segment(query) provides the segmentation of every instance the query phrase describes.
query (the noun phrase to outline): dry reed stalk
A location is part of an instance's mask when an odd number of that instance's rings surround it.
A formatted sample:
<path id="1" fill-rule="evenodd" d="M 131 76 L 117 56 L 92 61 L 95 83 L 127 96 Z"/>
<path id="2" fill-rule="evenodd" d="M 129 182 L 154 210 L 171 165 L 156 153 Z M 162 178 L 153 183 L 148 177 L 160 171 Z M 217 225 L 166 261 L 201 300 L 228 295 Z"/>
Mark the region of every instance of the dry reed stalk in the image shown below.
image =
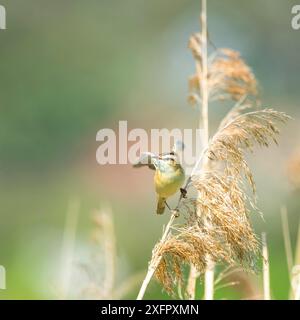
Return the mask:
<path id="1" fill-rule="evenodd" d="M 298 230 L 297 241 L 295 253 L 295 264 L 293 270 L 292 279 L 292 283 L 294 299 L 296 300 L 300 300 L 300 225 L 299 223 Z"/>
<path id="2" fill-rule="evenodd" d="M 295 253 L 295 265 L 300 265 L 300 224 L 299 222 L 297 237 L 297 241 Z"/>
<path id="3" fill-rule="evenodd" d="M 105 266 L 104 268 L 105 272 L 103 284 L 103 290 L 106 296 L 111 297 L 113 291 L 115 283 L 116 253 L 116 247 L 115 243 L 116 241 L 115 236 L 114 225 L 111 210 L 108 206 L 104 209 L 102 209 L 100 213 L 94 215 L 93 219 L 94 223 L 102 232 L 102 244 L 104 252 L 104 256 Z M 98 239 L 97 238 L 97 229 L 94 234 L 94 240 Z"/>
<path id="4" fill-rule="evenodd" d="M 283 230 L 284 239 L 286 255 L 291 286 L 289 296 L 289 300 L 300 300 L 300 225 L 299 223 L 297 241 L 295 255 L 295 263 L 293 257 L 292 248 L 288 223 L 288 218 L 287 211 L 286 207 L 281 207 L 281 211 Z"/>
<path id="5" fill-rule="evenodd" d="M 295 261 L 289 274 L 291 283 L 291 287 L 289 295 L 290 300 L 300 300 L 300 223 L 298 229 L 296 248 L 295 253 Z M 295 191 L 300 191 L 300 153 L 298 149 L 294 154 L 290 157 L 288 165 L 288 177 L 292 186 Z"/>
<path id="6" fill-rule="evenodd" d="M 271 300 L 270 285 L 270 279 L 269 260 L 268 251 L 266 235 L 265 233 L 262 233 L 262 247 L 263 267 L 263 284 L 264 300 Z"/>
<path id="7" fill-rule="evenodd" d="M 295 261 L 293 265 L 292 263 L 292 268 L 289 269 L 290 273 L 289 274 L 291 282 L 291 287 L 289 297 L 291 299 L 300 300 L 300 243 L 300 224 L 299 224 L 297 240 L 295 256 Z M 300 153 L 298 149 L 294 154 L 290 157 L 288 165 L 288 176 L 292 186 L 296 191 L 299 191 L 300 185 Z M 294 259 L 287 257 L 288 261 Z"/>
<path id="8" fill-rule="evenodd" d="M 199 273 L 197 269 L 194 265 L 191 265 L 190 267 L 190 271 L 188 279 L 186 291 L 188 299 L 191 300 L 195 300 L 196 296 L 196 280 L 199 276 Z"/>
<path id="9" fill-rule="evenodd" d="M 208 60 L 207 51 L 207 32 L 208 34 L 207 25 L 207 0 L 202 0 L 202 7 L 200 19 L 201 23 L 201 31 L 202 53 L 202 66 L 197 59 L 196 61 L 197 75 L 199 83 L 201 86 L 201 96 L 202 100 L 201 117 L 199 127 L 201 127 L 201 121 L 203 124 L 203 131 L 204 135 L 203 140 L 205 149 L 207 147 L 209 138 L 209 131 L 208 108 L 208 67 L 207 58 Z M 202 69 L 201 74 L 199 71 Z"/>
<path id="10" fill-rule="evenodd" d="M 205 271 L 205 280 L 204 295 L 204 299 L 207 300 L 213 300 L 214 296 L 214 270 L 215 264 L 213 260 L 208 255 L 207 260 L 208 260 L 207 264 L 207 267 Z"/>
<path id="11" fill-rule="evenodd" d="M 201 32 L 202 50 L 202 76 L 199 80 L 201 84 L 202 94 L 201 93 L 202 101 L 202 116 L 204 135 L 203 139 L 204 144 L 204 148 L 208 147 L 209 136 L 209 132 L 208 107 L 208 80 L 207 43 L 207 36 L 208 32 L 207 27 L 207 0 L 202 0 L 201 26 L 202 34 Z M 207 265 L 205 273 L 204 292 L 204 296 L 205 300 L 212 300 L 214 292 L 214 262 L 209 255 L 207 258 Z"/>
<path id="12" fill-rule="evenodd" d="M 76 233 L 78 221 L 79 214 L 80 204 L 78 200 L 71 200 L 69 204 L 66 219 L 64 231 L 61 258 L 62 260 L 61 265 L 60 286 L 59 295 L 60 299 L 67 299 L 69 292 L 70 283 L 71 279 L 71 273 L 73 261 L 75 244 Z"/>
<path id="13" fill-rule="evenodd" d="M 300 276 L 300 270 L 297 270 L 297 276 L 296 274 L 297 279 L 297 283 L 295 293 L 295 300 L 300 300 L 300 278 L 299 280 Z"/>
<path id="14" fill-rule="evenodd" d="M 149 264 L 147 273 L 144 279 L 141 287 L 138 294 L 137 299 L 138 300 L 142 300 L 144 296 L 146 290 L 158 266 L 161 261 L 162 257 L 159 253 L 160 252 L 154 252 L 155 248 L 154 247 L 152 258 Z M 169 235 L 170 229 L 174 221 L 177 216 L 176 212 L 172 214 L 170 219 L 165 229 L 162 237 L 159 243 L 159 244 L 163 245 L 167 239 Z"/>
<path id="15" fill-rule="evenodd" d="M 142 278 L 140 273 L 132 276 L 122 282 L 116 281 L 117 275 L 117 262 L 116 239 L 113 217 L 111 208 L 108 205 L 95 212 L 92 217 L 93 226 L 94 226 L 91 236 L 92 240 L 96 245 L 96 252 L 93 252 L 92 261 L 87 264 L 82 266 L 89 279 L 88 285 L 83 286 L 80 296 L 89 299 L 109 300 L 121 298 L 132 290 Z M 103 270 L 101 275 L 98 270 Z"/>
<path id="16" fill-rule="evenodd" d="M 196 60 L 196 75 L 199 86 L 201 89 L 201 115 L 199 123 L 199 128 L 203 129 L 203 139 L 202 143 L 204 148 L 208 148 L 209 134 L 209 128 L 208 105 L 208 67 L 207 36 L 208 32 L 207 27 L 207 0 L 202 0 L 202 5 L 200 18 L 201 32 L 201 61 Z M 211 260 L 209 256 L 207 256 L 207 268 L 205 274 L 205 299 L 209 300 L 213 300 L 214 269 L 214 264 Z M 188 295 L 194 298 L 196 293 L 192 294 L 191 290 L 196 288 L 196 281 L 199 274 L 196 269 L 194 265 L 191 265 L 190 270 L 188 282 Z"/>
<path id="17" fill-rule="evenodd" d="M 293 267 L 293 256 L 291 242 L 289 227 L 288 216 L 287 212 L 287 208 L 284 206 L 282 206 L 281 210 L 281 214 L 283 233 L 285 249 L 286 256 L 288 269 L 289 275 L 289 277 Z"/>

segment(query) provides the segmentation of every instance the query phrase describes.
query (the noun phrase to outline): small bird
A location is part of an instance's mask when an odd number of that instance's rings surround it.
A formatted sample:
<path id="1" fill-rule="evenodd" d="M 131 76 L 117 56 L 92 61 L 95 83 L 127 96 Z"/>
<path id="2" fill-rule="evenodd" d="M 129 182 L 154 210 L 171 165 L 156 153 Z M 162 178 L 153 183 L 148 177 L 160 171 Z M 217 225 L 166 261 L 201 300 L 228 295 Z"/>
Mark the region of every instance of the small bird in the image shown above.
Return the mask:
<path id="1" fill-rule="evenodd" d="M 154 180 L 155 188 L 157 195 L 157 207 L 156 214 L 163 214 L 165 209 L 166 205 L 169 207 L 166 201 L 169 197 L 173 195 L 180 189 L 182 193 L 184 194 L 184 190 L 179 188 L 181 188 L 185 180 L 185 173 L 180 163 L 177 155 L 177 151 L 183 150 L 184 146 L 183 143 L 178 141 L 175 144 L 171 152 L 162 154 L 158 156 L 152 153 L 148 152 L 143 153 L 137 163 L 132 166 L 138 168 L 145 166 L 148 166 L 150 169 L 155 170 Z"/>

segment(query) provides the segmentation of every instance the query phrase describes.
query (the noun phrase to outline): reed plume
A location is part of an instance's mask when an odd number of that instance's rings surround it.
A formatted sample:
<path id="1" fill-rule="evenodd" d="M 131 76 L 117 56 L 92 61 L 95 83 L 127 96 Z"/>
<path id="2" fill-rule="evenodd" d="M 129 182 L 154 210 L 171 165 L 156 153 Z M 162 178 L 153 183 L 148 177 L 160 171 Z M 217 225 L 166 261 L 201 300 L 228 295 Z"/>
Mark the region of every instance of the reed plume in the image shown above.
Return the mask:
<path id="1" fill-rule="evenodd" d="M 257 96 L 257 82 L 255 76 L 250 68 L 241 57 L 239 52 L 226 48 L 214 50 L 208 58 L 208 65 L 207 84 L 208 98 L 210 101 L 219 100 L 227 100 L 229 99 L 237 101 L 246 96 Z M 196 74 L 192 75 L 189 80 L 190 100 L 191 102 L 203 99 L 199 93 L 201 84 L 199 81 L 199 77 L 203 77 L 203 73 L 202 69 L 199 69 Z M 201 37 L 199 34 L 195 34 L 190 39 L 189 46 L 195 59 L 200 65 L 203 59 L 203 54 Z"/>
<path id="2" fill-rule="evenodd" d="M 267 147 L 271 141 L 277 142 L 276 135 L 280 132 L 276 123 L 286 121 L 289 117 L 283 113 L 275 112 L 272 108 L 238 115 L 224 126 L 220 128 L 211 140 L 207 149 L 202 157 L 213 163 L 208 168 L 204 166 L 199 174 L 193 175 L 189 186 L 193 186 L 198 192 L 198 197 L 194 199 L 186 199 L 181 201 L 179 207 L 180 212 L 186 217 L 184 224 L 171 228 L 171 232 L 163 243 L 158 243 L 153 252 L 153 257 L 161 257 L 160 262 L 157 267 L 156 275 L 168 292 L 172 291 L 171 284 L 176 285 L 183 282 L 182 266 L 189 264 L 194 265 L 199 273 L 203 274 L 207 265 L 206 256 L 208 255 L 216 262 L 223 262 L 233 265 L 237 264 L 249 271 L 256 271 L 256 261 L 258 254 L 258 240 L 252 228 L 249 218 L 252 209 L 258 211 L 255 204 L 255 185 L 253 177 L 245 159 L 245 149 L 252 150 L 255 143 Z M 253 196 L 248 195 L 244 175 L 252 188 Z"/>
<path id="3" fill-rule="evenodd" d="M 120 299 L 129 294 L 135 288 L 142 278 L 141 273 L 136 273 L 120 282 L 120 274 L 124 272 L 119 270 L 118 257 L 116 246 L 116 237 L 112 212 L 109 206 L 95 211 L 92 217 L 93 227 L 91 234 L 92 248 L 90 258 L 85 262 L 77 263 L 77 267 L 69 274 L 73 287 L 71 298 L 106 300 L 107 299 Z"/>

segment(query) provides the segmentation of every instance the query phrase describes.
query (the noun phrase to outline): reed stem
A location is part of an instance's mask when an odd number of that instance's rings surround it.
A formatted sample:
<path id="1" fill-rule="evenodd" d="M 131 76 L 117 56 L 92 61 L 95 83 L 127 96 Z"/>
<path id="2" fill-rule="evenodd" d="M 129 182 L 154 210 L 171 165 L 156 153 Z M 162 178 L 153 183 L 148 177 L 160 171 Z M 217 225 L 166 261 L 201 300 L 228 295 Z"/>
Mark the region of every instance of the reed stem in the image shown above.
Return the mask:
<path id="1" fill-rule="evenodd" d="M 262 233 L 262 247 L 263 267 L 263 286 L 264 300 L 271 300 L 270 285 L 270 277 L 269 262 L 268 249 L 267 244 L 266 233 Z"/>
<path id="2" fill-rule="evenodd" d="M 71 282 L 72 265 L 74 257 L 75 242 L 76 238 L 76 233 L 78 222 L 80 206 L 79 202 L 76 198 L 70 201 L 66 217 L 65 227 L 64 230 L 62 247 L 61 260 L 60 288 L 59 297 L 61 299 L 68 299 L 69 290 Z"/>
<path id="3" fill-rule="evenodd" d="M 291 273 L 293 266 L 293 257 L 291 241 L 290 235 L 288 218 L 287 209 L 285 206 L 282 206 L 281 211 L 282 226 L 283 232 L 284 241 L 286 256 L 289 274 Z"/>
<path id="4" fill-rule="evenodd" d="M 201 65 L 202 72 L 202 76 L 199 80 L 201 85 L 201 96 L 202 100 L 201 117 L 201 121 L 203 128 L 203 144 L 204 148 L 207 148 L 209 141 L 209 127 L 208 104 L 208 66 L 207 33 L 208 35 L 207 26 L 207 0 L 202 0 L 202 8 L 200 20 L 201 22 L 201 34 L 202 62 L 202 67 Z M 204 294 L 204 300 L 213 300 L 214 294 L 214 263 L 208 255 L 207 260 L 207 265 L 205 273 Z"/>
<path id="5" fill-rule="evenodd" d="M 294 266 L 295 268 L 299 267 L 300 263 L 300 223 L 298 227 L 297 241 L 296 246 L 295 259 Z M 293 290 L 293 294 L 292 298 L 294 298 L 294 300 L 300 300 L 300 277 L 298 273 L 295 277 L 296 287 L 291 289 Z"/>
<path id="6" fill-rule="evenodd" d="M 146 290 L 158 266 L 162 258 L 160 255 L 155 256 L 157 257 L 153 257 L 149 265 L 147 273 L 144 279 L 141 287 L 137 297 L 137 300 L 142 300 L 144 296 Z M 171 217 L 164 231 L 162 238 L 161 237 L 160 243 L 164 243 L 167 239 L 169 232 L 174 221 L 177 216 L 177 212 L 174 212 L 171 216 Z"/>

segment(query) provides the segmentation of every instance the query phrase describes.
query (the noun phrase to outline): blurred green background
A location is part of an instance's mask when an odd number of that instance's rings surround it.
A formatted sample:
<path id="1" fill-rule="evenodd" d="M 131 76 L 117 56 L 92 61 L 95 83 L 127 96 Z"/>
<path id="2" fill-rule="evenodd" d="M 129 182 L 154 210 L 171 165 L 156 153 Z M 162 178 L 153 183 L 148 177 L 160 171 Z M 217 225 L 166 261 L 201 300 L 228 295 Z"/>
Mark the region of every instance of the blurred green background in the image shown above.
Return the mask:
<path id="1" fill-rule="evenodd" d="M 119 120 L 128 120 L 129 128 L 197 128 L 198 111 L 187 104 L 187 79 L 194 71 L 194 62 L 187 46 L 190 34 L 199 30 L 200 0 L 128 0 L 124 1 L 90 0 L 51 0 L 1 0 L 7 11 L 7 30 L 0 32 L 0 262 L 5 267 L 7 274 L 7 290 L 0 290 L 0 299 L 51 299 L 56 297 L 54 288 L 59 280 L 63 232 L 70 198 L 80 201 L 79 226 L 76 237 L 75 260 L 80 262 L 82 252 L 88 246 L 91 227 L 91 212 L 105 202 L 111 206 L 114 216 L 118 252 L 123 262 L 120 273 L 129 276 L 146 269 L 153 245 L 161 234 L 162 226 L 167 220 L 167 215 L 160 217 L 154 215 L 155 201 L 151 172 L 132 170 L 129 165 L 101 166 L 97 164 L 95 156 L 98 145 L 95 138 L 97 131 L 103 128 L 117 128 Z M 298 1 L 276 0 L 239 1 L 235 0 L 208 0 L 209 36 L 217 47 L 230 47 L 239 51 L 253 69 L 261 85 L 263 105 L 287 112 L 294 118 L 283 130 L 279 147 L 258 151 L 249 158 L 258 186 L 259 206 L 264 213 L 265 221 L 254 216 L 256 232 L 267 231 L 269 243 L 271 270 L 271 288 L 274 299 L 288 298 L 289 283 L 280 220 L 280 206 L 285 203 L 288 207 L 292 239 L 295 244 L 300 209 L 299 194 L 291 190 L 286 173 L 288 159 L 295 149 L 300 148 L 299 120 L 300 32 L 291 29 L 291 7 Z M 210 109 L 210 120 L 214 129 L 230 105 L 212 105 Z M 154 281 L 145 298 L 168 298 Z M 233 288 L 216 291 L 216 298 L 239 298 L 240 294 Z M 125 297 L 135 299 L 137 288 Z M 261 274 L 254 278 L 259 288 Z"/>

